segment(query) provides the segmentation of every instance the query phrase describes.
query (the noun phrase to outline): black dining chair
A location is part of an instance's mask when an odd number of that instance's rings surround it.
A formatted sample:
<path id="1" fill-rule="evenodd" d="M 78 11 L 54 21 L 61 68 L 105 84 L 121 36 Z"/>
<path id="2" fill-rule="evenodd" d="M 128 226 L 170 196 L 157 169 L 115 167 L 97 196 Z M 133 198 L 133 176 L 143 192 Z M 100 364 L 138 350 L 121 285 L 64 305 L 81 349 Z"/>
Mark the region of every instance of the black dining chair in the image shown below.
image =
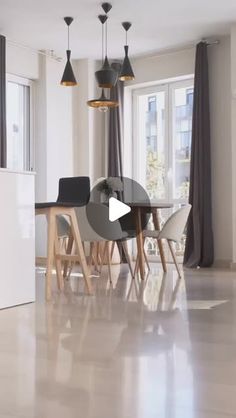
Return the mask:
<path id="1" fill-rule="evenodd" d="M 89 177 L 83 176 L 77 176 L 79 177 L 74 177 L 60 178 L 59 183 L 59 190 L 58 194 L 57 203 L 73 203 L 75 207 L 81 206 L 85 206 L 89 202 L 90 196 L 90 181 Z"/>
<path id="2" fill-rule="evenodd" d="M 66 204 L 72 205 L 75 207 L 79 207 L 86 206 L 90 199 L 90 178 L 86 176 L 80 176 L 76 177 L 68 177 L 59 179 L 59 188 L 58 193 L 57 204 Z M 67 220 L 64 216 L 58 216 L 57 219 L 58 236 L 62 242 L 62 247 L 65 247 L 65 251 L 69 254 L 71 253 L 74 239 L 71 237 L 70 230 L 70 226 Z M 64 261 L 64 276 L 68 268 L 68 261 Z"/>
<path id="3" fill-rule="evenodd" d="M 88 292 L 92 294 L 92 289 L 85 256 L 81 240 L 76 216 L 74 208 L 84 206 L 88 203 L 90 196 L 90 182 L 89 177 L 69 177 L 59 179 L 59 190 L 58 197 L 56 202 L 51 202 L 35 203 L 36 215 L 46 215 L 48 222 L 48 234 L 47 257 L 46 286 L 46 299 L 51 299 L 51 276 L 54 259 L 55 262 L 59 289 L 63 289 L 64 283 L 62 273 L 62 268 L 61 261 L 64 260 L 67 264 L 71 257 L 73 260 L 78 257 L 80 262 L 84 277 Z M 67 249 L 67 254 L 62 254 L 59 246 L 58 221 L 60 219 L 64 219 L 68 231 L 68 224 L 70 229 L 70 235 L 75 243 L 77 251 L 77 255 L 73 257 L 70 248 Z M 69 225 L 65 217 L 70 220 Z"/>
<path id="4" fill-rule="evenodd" d="M 83 176 L 77 177 L 68 177 L 59 179 L 59 185 L 58 196 L 56 204 L 59 205 L 68 205 L 76 207 L 86 206 L 88 204 L 90 197 L 90 181 L 89 177 Z M 64 216 L 58 216 L 57 221 L 58 235 L 63 241 L 63 237 L 67 238 L 70 226 Z"/>

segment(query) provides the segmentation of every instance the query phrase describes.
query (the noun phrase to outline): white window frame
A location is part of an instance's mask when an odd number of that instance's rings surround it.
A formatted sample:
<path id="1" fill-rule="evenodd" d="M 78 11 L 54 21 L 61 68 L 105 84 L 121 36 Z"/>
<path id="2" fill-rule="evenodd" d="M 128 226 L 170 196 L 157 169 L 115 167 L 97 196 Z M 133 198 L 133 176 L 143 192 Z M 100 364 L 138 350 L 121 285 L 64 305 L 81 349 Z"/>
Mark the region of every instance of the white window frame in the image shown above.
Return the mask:
<path id="1" fill-rule="evenodd" d="M 32 80 L 15 75 L 8 73 L 6 75 L 6 85 L 9 81 L 10 82 L 29 87 L 30 89 L 30 105 L 29 109 L 30 113 L 29 123 L 30 127 L 29 136 L 30 140 L 29 141 L 29 148 L 28 152 L 29 158 L 29 167 L 26 171 L 34 171 L 35 169 L 35 143 L 34 128 L 35 124 L 34 109 L 34 83 Z"/>
<path id="2" fill-rule="evenodd" d="M 174 93 L 175 89 L 180 88 L 186 88 L 194 86 L 194 78 L 190 79 L 182 80 L 177 82 L 169 83 L 169 92 L 168 96 L 169 102 L 168 106 L 169 118 L 168 136 L 169 156 L 169 169 L 170 170 L 168 177 L 168 197 L 171 202 L 175 205 L 187 203 L 186 199 L 177 199 L 173 197 L 174 195 L 173 191 L 174 186 L 174 182 L 172 180 L 174 170 L 173 169 L 173 159 L 174 161 L 173 155 L 174 151 L 173 142 L 173 130 L 174 124 L 173 119 L 174 121 L 173 109 L 172 105 L 174 102 Z"/>
<path id="3" fill-rule="evenodd" d="M 138 104 L 138 96 L 143 95 L 153 94 L 164 91 L 167 102 L 166 103 L 166 112 L 167 116 L 165 119 L 165 146 L 166 168 L 165 176 L 167 197 L 163 199 L 157 199 L 161 202 L 168 201 L 175 205 L 182 204 L 186 202 L 184 199 L 175 199 L 173 193 L 174 184 L 172 180 L 173 172 L 173 154 L 174 150 L 173 145 L 173 120 L 174 116 L 172 110 L 172 105 L 174 98 L 174 92 L 176 88 L 182 88 L 191 87 L 194 85 L 194 81 L 193 77 L 189 77 L 178 81 L 167 82 L 153 85 L 152 86 L 139 88 L 132 91 L 132 151 L 133 157 L 132 174 L 134 179 L 145 186 L 145 168 L 143 164 L 142 155 L 144 155 L 141 149 L 141 146 L 139 142 L 138 129 L 138 117 L 139 113 Z M 140 169 L 144 171 L 140 177 Z"/>

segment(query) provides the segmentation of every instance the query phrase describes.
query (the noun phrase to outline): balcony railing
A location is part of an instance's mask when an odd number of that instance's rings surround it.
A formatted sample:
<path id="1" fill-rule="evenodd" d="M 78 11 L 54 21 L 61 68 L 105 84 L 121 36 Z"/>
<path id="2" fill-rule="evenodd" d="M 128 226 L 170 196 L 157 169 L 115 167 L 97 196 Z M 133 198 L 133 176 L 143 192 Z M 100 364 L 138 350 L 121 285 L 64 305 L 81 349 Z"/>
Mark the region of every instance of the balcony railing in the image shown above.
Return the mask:
<path id="1" fill-rule="evenodd" d="M 175 107 L 175 111 L 176 119 L 187 119 L 192 117 L 192 106 L 190 105 L 183 105 L 181 106 L 177 106 Z"/>

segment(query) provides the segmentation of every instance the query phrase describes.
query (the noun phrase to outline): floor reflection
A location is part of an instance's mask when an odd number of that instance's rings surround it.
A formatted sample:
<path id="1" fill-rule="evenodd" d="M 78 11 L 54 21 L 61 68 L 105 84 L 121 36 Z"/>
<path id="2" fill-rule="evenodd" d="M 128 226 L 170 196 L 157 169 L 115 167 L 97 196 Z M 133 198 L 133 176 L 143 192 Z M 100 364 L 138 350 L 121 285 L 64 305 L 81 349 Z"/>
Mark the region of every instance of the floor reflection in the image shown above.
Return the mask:
<path id="1" fill-rule="evenodd" d="M 84 295 L 84 282 L 77 273 L 66 284 L 64 293 L 59 294 L 55 286 L 52 303 L 44 303 L 44 272 L 39 269 L 37 280 L 37 303 L 2 312 L 0 319 L 1 342 L 0 347 L 0 382 L 2 390 L 0 394 L 0 418 L 18 417 L 25 418 L 48 418 L 52 416 L 74 418 L 80 416 L 87 418 L 228 418 L 236 415 L 236 402 L 234 394 L 236 387 L 236 342 L 235 291 L 234 274 L 219 272 L 185 272 L 185 279 L 179 279 L 170 265 L 167 275 L 155 267 L 145 281 L 131 279 L 126 266 L 113 266 L 113 278 L 111 287 L 105 269 L 102 278 L 92 277 L 95 293 L 93 297 Z"/>
<path id="2" fill-rule="evenodd" d="M 175 271 L 168 275 L 160 273 L 155 276 L 150 275 L 145 282 L 137 279 L 133 281 L 127 271 L 117 266 L 113 273 L 113 285 L 109 287 L 109 282 L 106 277 L 94 280 L 95 298 L 82 294 L 78 278 L 74 277 L 66 285 L 65 292 L 61 295 L 54 293 L 54 303 L 47 305 L 41 304 L 40 308 L 45 310 L 45 343 L 47 347 L 45 356 L 47 375 L 37 383 L 36 390 L 40 397 L 47 399 L 49 391 L 54 388 L 53 396 L 61 403 L 63 398 L 71 400 L 75 394 L 73 390 L 67 397 L 68 388 L 79 384 L 78 401 L 83 407 L 84 417 L 111 416 L 115 418 L 122 407 L 122 413 L 118 416 L 152 417 L 156 416 L 171 417 L 174 406 L 170 405 L 169 385 L 173 386 L 175 363 L 179 359 L 189 370 L 188 359 L 189 342 L 188 325 L 180 309 L 176 308 L 179 292 L 185 293 L 184 281 L 177 278 Z M 184 373 L 189 386 L 189 371 Z M 101 406 L 102 399 L 106 399 L 106 405 Z M 50 388 L 46 387 L 49 380 Z M 112 395 L 112 402 L 108 399 Z M 81 392 L 81 383 L 84 390 Z"/>

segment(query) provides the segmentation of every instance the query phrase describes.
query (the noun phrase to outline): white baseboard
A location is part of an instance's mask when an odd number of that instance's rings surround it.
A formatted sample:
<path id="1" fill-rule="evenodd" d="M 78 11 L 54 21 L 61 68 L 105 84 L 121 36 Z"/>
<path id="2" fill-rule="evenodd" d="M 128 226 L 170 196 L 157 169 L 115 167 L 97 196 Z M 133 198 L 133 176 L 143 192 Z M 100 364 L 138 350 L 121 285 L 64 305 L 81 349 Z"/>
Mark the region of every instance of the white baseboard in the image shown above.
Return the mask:
<path id="1" fill-rule="evenodd" d="M 215 260 L 212 267 L 215 268 L 219 268 L 232 269 L 232 261 L 230 260 Z M 235 267 L 236 269 L 236 264 Z"/>
<path id="2" fill-rule="evenodd" d="M 236 262 L 231 262 L 230 264 L 230 268 L 231 270 L 235 270 L 236 272 Z"/>

